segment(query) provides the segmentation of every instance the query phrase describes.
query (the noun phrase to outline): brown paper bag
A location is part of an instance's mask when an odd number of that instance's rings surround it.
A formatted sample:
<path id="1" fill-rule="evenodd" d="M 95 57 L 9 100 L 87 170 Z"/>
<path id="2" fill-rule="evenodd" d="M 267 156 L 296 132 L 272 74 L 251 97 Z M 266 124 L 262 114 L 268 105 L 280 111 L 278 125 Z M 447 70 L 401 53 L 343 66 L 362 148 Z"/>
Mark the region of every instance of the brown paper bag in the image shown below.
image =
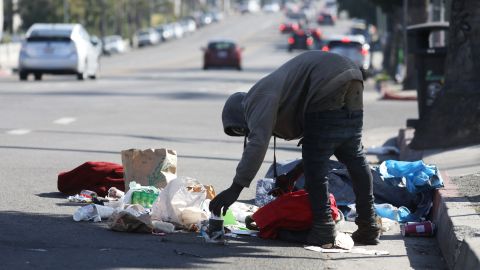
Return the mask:
<path id="1" fill-rule="evenodd" d="M 121 152 L 122 160 L 122 164 L 124 168 L 125 191 L 128 191 L 130 182 L 134 181 L 143 186 L 153 186 L 161 189 L 165 187 L 168 182 L 176 178 L 177 156 L 176 151 L 162 148 L 163 149 L 148 149 L 144 150 L 134 149 L 124 150 Z"/>

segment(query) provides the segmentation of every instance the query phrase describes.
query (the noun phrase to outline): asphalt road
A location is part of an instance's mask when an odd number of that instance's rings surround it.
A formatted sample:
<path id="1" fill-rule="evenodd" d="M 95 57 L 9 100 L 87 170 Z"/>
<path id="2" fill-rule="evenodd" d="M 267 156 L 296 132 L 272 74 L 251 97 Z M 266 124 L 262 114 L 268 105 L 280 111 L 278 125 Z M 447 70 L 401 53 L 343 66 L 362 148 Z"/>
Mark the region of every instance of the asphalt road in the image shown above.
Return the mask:
<path id="1" fill-rule="evenodd" d="M 243 141 L 239 138 L 230 138 L 223 134 L 220 116 L 224 100 L 235 91 L 247 91 L 255 82 L 298 53 L 286 53 L 286 36 L 280 35 L 277 28 L 282 19 L 280 14 L 232 16 L 223 22 L 203 29 L 188 37 L 155 47 L 132 51 L 125 55 L 103 58 L 99 78 L 94 81 L 79 82 L 72 76 L 45 76 L 42 82 L 19 82 L 16 77 L 0 77 L 0 182 L 1 186 L 0 207 L 0 269 L 66 269 L 163 268 L 267 269 L 292 269 L 335 268 L 344 269 L 353 265 L 360 269 L 375 269 L 442 268 L 444 264 L 434 239 L 402 238 L 396 227 L 383 237 L 384 241 L 375 249 L 388 250 L 391 255 L 382 257 L 344 254 L 325 255 L 307 251 L 297 245 L 248 237 L 233 241 L 227 246 L 214 246 L 205 244 L 194 233 L 181 233 L 160 237 L 148 235 L 109 232 L 104 223 L 73 222 L 72 215 L 79 205 L 69 204 L 63 195 L 57 192 L 56 180 L 59 172 L 70 170 L 87 161 L 107 161 L 121 163 L 120 150 L 134 148 L 169 148 L 178 151 L 178 175 L 193 177 L 205 184 L 212 184 L 218 192 L 229 186 L 242 151 Z M 381 101 L 369 81 L 365 95 L 365 147 L 390 143 L 407 119 L 417 116 L 416 102 Z M 201 70 L 201 48 L 212 37 L 228 37 L 236 39 L 245 48 L 243 70 Z M 300 157 L 300 151 L 295 142 L 279 142 L 277 158 L 282 160 Z M 324 28 L 325 34 L 346 31 L 349 22 L 342 21 L 334 28 Z M 264 175 L 273 158 L 273 151 L 269 150 L 257 178 Z M 251 202 L 255 191 L 253 187 L 242 192 L 241 200 Z M 377 162 L 379 157 L 369 156 L 371 162 Z"/>

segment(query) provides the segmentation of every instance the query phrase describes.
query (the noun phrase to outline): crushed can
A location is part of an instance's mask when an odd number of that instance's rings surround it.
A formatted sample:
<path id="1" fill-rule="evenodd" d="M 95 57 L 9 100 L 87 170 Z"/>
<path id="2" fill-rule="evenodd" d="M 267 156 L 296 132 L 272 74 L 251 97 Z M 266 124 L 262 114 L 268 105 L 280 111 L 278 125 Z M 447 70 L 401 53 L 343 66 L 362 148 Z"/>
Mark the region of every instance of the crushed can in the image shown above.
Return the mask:
<path id="1" fill-rule="evenodd" d="M 421 222 L 408 222 L 401 226 L 401 232 L 403 236 L 415 236 L 430 237 L 434 235 L 435 233 L 435 224 L 430 221 L 423 221 Z"/>

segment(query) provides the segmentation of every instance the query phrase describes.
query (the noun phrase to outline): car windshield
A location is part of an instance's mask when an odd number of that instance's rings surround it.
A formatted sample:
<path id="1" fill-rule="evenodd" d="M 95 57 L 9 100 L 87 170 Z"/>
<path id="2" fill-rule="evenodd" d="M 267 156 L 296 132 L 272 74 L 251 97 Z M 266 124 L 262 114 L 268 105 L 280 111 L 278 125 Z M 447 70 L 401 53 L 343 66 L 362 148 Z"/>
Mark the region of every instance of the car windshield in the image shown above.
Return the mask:
<path id="1" fill-rule="evenodd" d="M 60 36 L 34 36 L 27 38 L 28 43 L 29 42 L 69 42 L 72 40 L 68 37 Z"/>
<path id="2" fill-rule="evenodd" d="M 27 38 L 27 41 L 32 42 L 67 42 L 71 41 L 70 34 L 71 36 L 71 31 L 69 30 L 33 30 L 29 35 Z"/>
<path id="3" fill-rule="evenodd" d="M 230 42 L 213 42 L 215 43 L 210 43 L 208 46 L 209 49 L 216 50 L 228 50 L 233 49 L 235 48 L 235 44 Z"/>

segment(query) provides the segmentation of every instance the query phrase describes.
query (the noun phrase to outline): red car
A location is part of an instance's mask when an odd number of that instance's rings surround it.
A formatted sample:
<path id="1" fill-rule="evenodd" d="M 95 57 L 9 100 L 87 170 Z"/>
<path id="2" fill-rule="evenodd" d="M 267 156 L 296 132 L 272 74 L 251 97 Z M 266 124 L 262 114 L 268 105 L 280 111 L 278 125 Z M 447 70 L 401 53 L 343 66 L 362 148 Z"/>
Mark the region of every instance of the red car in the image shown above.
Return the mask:
<path id="1" fill-rule="evenodd" d="M 207 48 L 201 48 L 204 52 L 204 60 L 203 69 L 205 70 L 212 67 L 232 67 L 238 70 L 242 70 L 241 61 L 243 48 L 239 48 L 235 42 L 231 40 L 215 40 L 209 42 Z"/>

